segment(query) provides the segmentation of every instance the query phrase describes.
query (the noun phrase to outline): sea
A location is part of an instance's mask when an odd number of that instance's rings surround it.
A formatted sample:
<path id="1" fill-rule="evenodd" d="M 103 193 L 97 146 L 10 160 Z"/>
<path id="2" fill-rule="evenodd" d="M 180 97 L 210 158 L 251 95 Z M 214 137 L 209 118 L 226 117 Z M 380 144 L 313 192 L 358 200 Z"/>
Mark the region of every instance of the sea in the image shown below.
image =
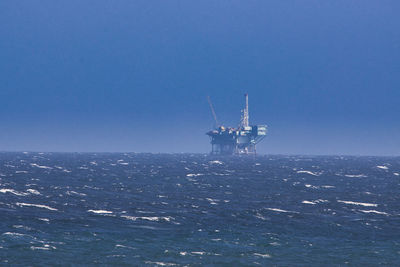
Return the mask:
<path id="1" fill-rule="evenodd" d="M 64 153 L 2 152 L 0 156 L 0 266 L 81 266 L 95 265 L 110 266 L 400 266 L 400 157 L 314 156 L 265 155 L 241 157 L 214 157 L 204 154 L 85 153 Z"/>

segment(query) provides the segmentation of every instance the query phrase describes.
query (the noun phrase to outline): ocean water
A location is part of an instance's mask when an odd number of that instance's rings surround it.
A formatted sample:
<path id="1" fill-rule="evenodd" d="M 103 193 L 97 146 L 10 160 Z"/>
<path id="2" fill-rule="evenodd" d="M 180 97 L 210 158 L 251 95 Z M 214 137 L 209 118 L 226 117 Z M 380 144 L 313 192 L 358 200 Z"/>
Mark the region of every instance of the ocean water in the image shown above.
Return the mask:
<path id="1" fill-rule="evenodd" d="M 0 153 L 0 265 L 32 265 L 36 266 L 75 265 L 187 266 L 362 266 L 400 266 L 400 158 L 396 157 L 272 156 L 214 158 L 203 154 L 41 153 Z"/>

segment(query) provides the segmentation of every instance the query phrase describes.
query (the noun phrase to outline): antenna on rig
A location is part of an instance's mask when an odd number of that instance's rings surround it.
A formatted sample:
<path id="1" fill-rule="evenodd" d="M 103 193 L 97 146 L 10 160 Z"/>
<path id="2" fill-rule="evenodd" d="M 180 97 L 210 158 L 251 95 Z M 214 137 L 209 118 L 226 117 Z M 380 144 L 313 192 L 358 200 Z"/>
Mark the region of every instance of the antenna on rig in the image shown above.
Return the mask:
<path id="1" fill-rule="evenodd" d="M 219 125 L 217 117 L 213 106 L 211 100 L 209 96 L 207 96 L 207 98 L 211 111 L 215 121 L 215 127 L 216 129 Z"/>
<path id="2" fill-rule="evenodd" d="M 248 95 L 247 93 L 243 96 L 245 96 L 245 109 L 242 110 L 241 127 L 248 127 L 249 125 L 249 110 L 248 99 Z"/>

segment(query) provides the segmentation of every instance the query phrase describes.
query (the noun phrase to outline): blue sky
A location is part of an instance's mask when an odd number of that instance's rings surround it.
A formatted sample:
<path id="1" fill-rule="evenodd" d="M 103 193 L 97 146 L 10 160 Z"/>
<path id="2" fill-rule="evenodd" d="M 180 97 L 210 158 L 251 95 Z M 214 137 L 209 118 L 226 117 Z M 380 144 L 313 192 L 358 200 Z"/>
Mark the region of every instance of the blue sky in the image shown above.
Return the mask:
<path id="1" fill-rule="evenodd" d="M 400 97 L 400 1 L 250 1 L 107 1 L 103 0 L 81 1 L 20 1 L 2 0 L 0 4 L 0 151 L 124 151 L 147 152 L 207 152 L 211 149 L 205 132 L 214 125 L 206 97 L 211 95 L 218 117 L 227 125 L 237 126 L 245 92 L 249 93 L 251 123 L 269 125 L 269 136 L 257 148 L 261 153 L 292 154 L 400 155 L 399 101 Z"/>

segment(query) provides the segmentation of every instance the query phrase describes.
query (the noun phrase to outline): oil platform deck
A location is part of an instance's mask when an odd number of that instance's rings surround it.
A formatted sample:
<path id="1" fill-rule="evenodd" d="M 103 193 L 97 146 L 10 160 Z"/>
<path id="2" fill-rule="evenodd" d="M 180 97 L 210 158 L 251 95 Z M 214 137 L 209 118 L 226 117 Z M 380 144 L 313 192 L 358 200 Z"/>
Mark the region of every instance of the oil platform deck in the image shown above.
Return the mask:
<path id="1" fill-rule="evenodd" d="M 256 154 L 256 144 L 265 138 L 267 131 L 267 125 L 256 125 L 250 126 L 249 123 L 248 94 L 245 94 L 245 98 L 246 102 L 245 109 L 242 110 L 242 115 L 240 123 L 237 128 L 229 127 L 225 127 L 219 124 L 212 104 L 209 98 L 208 98 L 211 109 L 217 128 L 206 133 L 210 138 L 212 147 L 211 154 L 215 155 Z"/>

